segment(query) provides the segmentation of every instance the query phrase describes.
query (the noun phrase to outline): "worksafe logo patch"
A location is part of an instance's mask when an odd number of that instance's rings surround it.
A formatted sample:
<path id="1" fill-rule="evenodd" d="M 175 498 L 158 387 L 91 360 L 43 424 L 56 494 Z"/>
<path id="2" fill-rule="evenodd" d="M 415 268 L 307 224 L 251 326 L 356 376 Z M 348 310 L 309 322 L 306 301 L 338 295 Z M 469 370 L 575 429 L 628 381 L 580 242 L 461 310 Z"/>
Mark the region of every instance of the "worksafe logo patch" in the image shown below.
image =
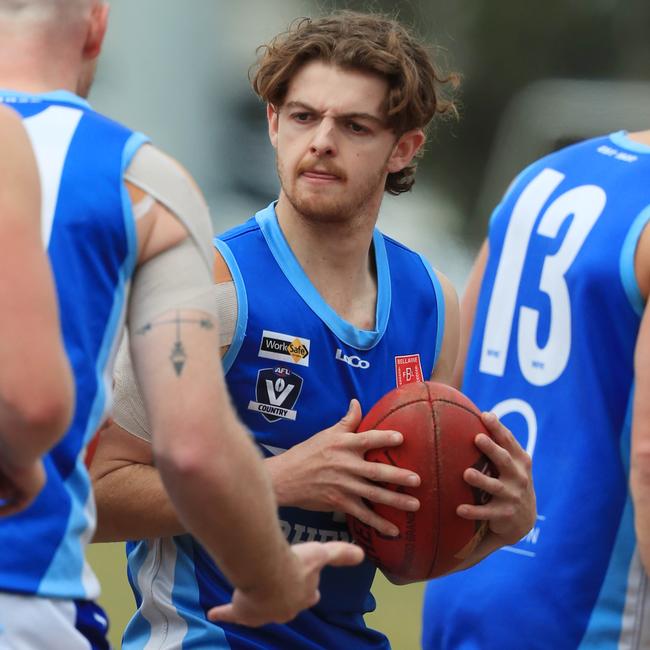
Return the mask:
<path id="1" fill-rule="evenodd" d="M 263 332 L 258 356 L 265 358 L 292 363 L 299 365 L 309 367 L 309 362 L 310 340 L 291 335 L 265 330 Z"/>
<path id="2" fill-rule="evenodd" d="M 301 377 L 285 367 L 259 369 L 256 385 L 256 401 L 249 401 L 248 409 L 259 413 L 269 422 L 275 422 L 281 419 L 296 420 L 297 411 L 293 409 L 301 392 L 303 381 Z"/>

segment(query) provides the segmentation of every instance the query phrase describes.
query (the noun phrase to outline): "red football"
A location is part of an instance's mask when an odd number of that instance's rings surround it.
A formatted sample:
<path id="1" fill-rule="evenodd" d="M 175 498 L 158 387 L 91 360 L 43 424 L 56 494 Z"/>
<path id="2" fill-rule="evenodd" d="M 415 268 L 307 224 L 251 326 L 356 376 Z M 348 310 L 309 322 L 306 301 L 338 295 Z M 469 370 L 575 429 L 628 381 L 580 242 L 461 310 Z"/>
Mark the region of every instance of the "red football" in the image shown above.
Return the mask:
<path id="1" fill-rule="evenodd" d="M 486 523 L 463 519 L 456 514 L 457 506 L 464 503 L 481 504 L 489 500 L 489 495 L 468 485 L 463 478 L 463 471 L 471 466 L 489 474 L 494 474 L 492 465 L 473 443 L 476 435 L 481 432 L 489 434 L 481 420 L 479 410 L 466 396 L 449 386 L 433 382 L 410 383 L 390 392 L 378 401 L 362 420 L 358 431 L 375 429 L 400 431 L 405 439 L 399 447 L 371 450 L 366 455 L 366 460 L 388 463 L 415 471 L 422 479 L 418 488 L 393 487 L 418 498 L 421 504 L 418 512 L 407 512 L 379 504 L 370 504 L 374 511 L 397 526 L 401 533 L 395 538 L 385 536 L 355 518 L 348 516 L 348 525 L 356 542 L 364 549 L 367 555 L 389 578 L 402 582 L 412 582 L 440 576 L 460 564 L 474 549 L 486 532 Z"/>

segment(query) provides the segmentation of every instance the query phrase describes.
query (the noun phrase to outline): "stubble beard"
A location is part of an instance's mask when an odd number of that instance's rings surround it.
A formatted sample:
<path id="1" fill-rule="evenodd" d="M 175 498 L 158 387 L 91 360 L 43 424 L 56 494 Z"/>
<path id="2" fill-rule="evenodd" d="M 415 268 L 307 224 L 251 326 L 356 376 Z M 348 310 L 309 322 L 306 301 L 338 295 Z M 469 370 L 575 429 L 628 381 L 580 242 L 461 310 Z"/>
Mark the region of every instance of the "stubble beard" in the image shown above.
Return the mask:
<path id="1" fill-rule="evenodd" d="M 342 192 L 337 188 L 340 197 L 336 198 L 328 195 L 326 189 L 312 193 L 302 190 L 298 187 L 298 179 L 294 177 L 292 185 L 287 182 L 287 174 L 276 155 L 276 167 L 282 190 L 293 209 L 307 221 L 326 224 L 330 223 L 335 224 L 348 223 L 364 215 L 370 209 L 374 208 L 375 198 L 378 193 L 383 193 L 384 181 L 381 168 L 374 176 L 368 178 L 362 186 Z"/>

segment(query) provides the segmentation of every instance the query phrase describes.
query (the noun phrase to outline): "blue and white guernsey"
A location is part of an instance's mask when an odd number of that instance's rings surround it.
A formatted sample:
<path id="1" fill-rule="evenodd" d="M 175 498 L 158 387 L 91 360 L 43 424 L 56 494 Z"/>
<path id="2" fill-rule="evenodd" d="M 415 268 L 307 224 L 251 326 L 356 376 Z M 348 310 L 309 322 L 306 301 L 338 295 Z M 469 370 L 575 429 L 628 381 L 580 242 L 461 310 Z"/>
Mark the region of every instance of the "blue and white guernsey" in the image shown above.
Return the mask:
<path id="1" fill-rule="evenodd" d="M 272 204 L 253 218 L 214 241 L 233 274 L 238 296 L 238 318 L 234 339 L 224 360 L 228 386 L 239 414 L 267 456 L 282 452 L 337 422 L 345 413 L 351 398 L 358 398 L 365 413 L 384 394 L 395 387 L 398 362 L 405 358 L 427 378 L 431 375 L 440 348 L 444 321 L 444 304 L 440 284 L 429 265 L 419 256 L 375 230 L 373 244 L 378 281 L 375 331 L 362 331 L 341 319 L 323 300 L 298 263 L 280 230 Z M 363 614 L 374 609 L 374 601 L 369 591 L 375 571 L 369 562 L 354 568 L 327 568 L 321 576 L 321 603 L 286 625 L 270 625 L 260 629 L 211 624 L 204 616 L 209 607 L 230 601 L 232 589 L 201 547 L 188 535 L 171 539 L 146 541 L 129 545 L 129 577 L 140 607 L 126 631 L 123 647 L 127 650 L 147 648 L 318 649 L 377 649 L 390 647 L 385 636 L 364 626 Z M 343 515 L 290 508 L 280 508 L 281 525 L 289 542 L 350 540 Z"/>
<path id="2" fill-rule="evenodd" d="M 650 218 L 650 148 L 636 143 L 621 132 L 571 146 L 531 165 L 517 179 L 492 217 L 489 234 L 489 257 L 478 303 L 463 389 L 483 409 L 495 410 L 532 456 L 539 517 L 533 530 L 515 546 L 500 550 L 469 571 L 430 582 L 425 598 L 423 643 L 426 649 L 466 650 L 639 650 L 650 647 L 650 589 L 636 550 L 632 503 L 628 488 L 634 348 L 644 304 L 634 274 L 634 255 L 640 234 Z"/>
<path id="3" fill-rule="evenodd" d="M 110 407 L 112 364 L 115 346 L 123 324 L 126 292 L 136 263 L 137 247 L 134 220 L 122 178 L 126 166 L 145 139 L 93 111 L 85 101 L 65 90 L 38 96 L 0 90 L 0 100 L 18 111 L 31 138 L 38 165 L 42 188 L 42 232 L 55 277 L 65 346 L 75 376 L 76 404 L 72 425 L 62 440 L 44 459 L 48 483 L 31 507 L 19 514 L 0 520 L 0 591 L 67 599 L 90 599 L 98 596 L 98 583 L 84 560 L 84 550 L 94 531 L 95 512 L 89 478 L 83 462 L 85 448 Z"/>

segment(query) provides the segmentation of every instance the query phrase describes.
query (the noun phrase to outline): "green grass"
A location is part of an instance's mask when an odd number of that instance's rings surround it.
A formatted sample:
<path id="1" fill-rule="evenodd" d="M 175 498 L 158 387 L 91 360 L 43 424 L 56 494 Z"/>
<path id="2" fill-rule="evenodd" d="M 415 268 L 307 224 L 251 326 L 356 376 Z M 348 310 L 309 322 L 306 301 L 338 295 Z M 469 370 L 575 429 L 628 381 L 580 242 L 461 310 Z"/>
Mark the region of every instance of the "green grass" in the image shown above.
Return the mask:
<path id="1" fill-rule="evenodd" d="M 380 573 L 372 588 L 377 601 L 377 610 L 365 617 L 369 625 L 384 632 L 390 640 L 393 650 L 415 650 L 419 649 L 420 616 L 423 588 L 422 584 L 411 585 L 396 587 L 389 582 Z M 123 544 L 97 544 L 90 546 L 89 553 L 90 561 L 102 585 L 102 595 L 99 602 L 109 615 L 111 623 L 109 634 L 110 639 L 115 648 L 120 648 L 121 633 L 134 610 L 134 600 L 126 578 L 126 564 Z"/>

